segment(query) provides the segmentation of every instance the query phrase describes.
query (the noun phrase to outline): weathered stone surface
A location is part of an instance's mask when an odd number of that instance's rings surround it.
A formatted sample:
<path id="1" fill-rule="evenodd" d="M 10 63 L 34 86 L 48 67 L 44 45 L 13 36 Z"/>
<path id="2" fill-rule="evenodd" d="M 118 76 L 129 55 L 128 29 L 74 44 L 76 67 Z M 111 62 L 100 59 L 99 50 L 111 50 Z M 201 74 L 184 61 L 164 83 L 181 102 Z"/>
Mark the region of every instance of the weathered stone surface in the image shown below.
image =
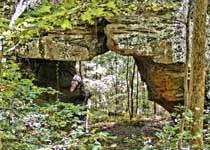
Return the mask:
<path id="1" fill-rule="evenodd" d="M 141 16 L 118 17 L 114 17 L 109 20 L 110 24 L 107 25 L 105 29 L 105 33 L 107 37 L 107 47 L 112 50 L 120 54 L 125 55 L 129 55 L 134 56 L 136 62 L 142 78 L 146 82 L 148 89 L 149 95 L 149 99 L 156 102 L 162 106 L 170 112 L 174 112 L 174 106 L 178 104 L 183 104 L 184 96 L 184 69 L 186 42 L 186 24 L 185 26 L 187 9 L 186 8 L 186 0 L 184 3 L 180 3 L 179 8 L 176 10 L 161 14 L 149 13 L 139 15 Z"/>
<path id="2" fill-rule="evenodd" d="M 172 42 L 170 41 L 173 34 L 171 34 L 172 30 L 170 26 L 166 24 L 167 25 L 158 25 L 158 21 L 154 23 L 156 24 L 148 23 L 149 26 L 145 26 L 146 22 L 146 18 L 142 19 L 142 17 L 139 22 L 139 24 L 134 24 L 127 22 L 127 24 L 117 24 L 113 23 L 106 26 L 105 32 L 107 36 L 107 47 L 112 50 L 116 52 L 124 55 L 141 56 L 152 56 L 155 62 L 162 63 L 166 64 L 173 63 L 172 54 Z M 170 34 L 166 34 L 164 33 L 169 32 Z M 135 17 L 136 20 L 139 17 Z"/>
<path id="3" fill-rule="evenodd" d="M 140 16 L 118 17 L 114 17 L 109 20 L 110 24 L 106 25 L 105 31 L 107 38 L 107 47 L 112 50 L 120 54 L 125 55 L 129 55 L 134 56 L 138 66 L 142 78 L 147 84 L 149 95 L 149 99 L 156 102 L 161 105 L 170 112 L 174 112 L 174 106 L 178 104 L 183 104 L 184 100 L 184 71 L 186 52 L 186 25 L 188 6 L 188 0 L 181 0 L 178 9 L 161 15 L 160 14 L 150 13 L 141 14 Z M 207 66 L 206 81 L 206 93 L 210 93 L 210 83 L 209 85 L 210 75 L 209 66 Z M 207 63 L 208 65 L 210 61 L 209 53 L 210 53 L 209 49 L 210 41 L 207 42 L 208 47 L 206 53 Z M 208 30 L 208 35 L 209 39 L 210 32 Z"/>
<path id="4" fill-rule="evenodd" d="M 179 3 L 180 7 L 176 8 L 178 9 L 161 14 L 157 14 L 152 12 L 138 15 L 134 16 L 127 16 L 114 17 L 108 20 L 111 23 L 106 26 L 105 31 L 107 38 L 107 47 L 112 50 L 124 55 L 141 56 L 153 56 L 153 61 L 158 63 L 169 64 L 179 62 L 185 62 L 185 52 L 186 44 L 185 40 L 186 36 L 186 24 L 185 26 L 187 9 L 185 8 L 186 2 L 184 3 Z"/>
<path id="5" fill-rule="evenodd" d="M 170 112 L 174 112 L 174 106 L 178 104 L 183 104 L 184 98 L 183 94 L 184 92 L 184 72 L 186 49 L 186 24 L 189 0 L 180 0 L 176 9 L 164 12 L 157 13 L 151 12 L 143 12 L 137 15 L 125 17 L 127 16 L 114 17 L 107 20 L 108 24 L 103 27 L 98 28 L 99 30 L 83 27 L 69 31 L 52 32 L 47 35 L 35 40 L 21 48 L 17 52 L 19 56 L 29 58 L 44 59 L 61 61 L 78 61 L 90 59 L 99 54 L 103 53 L 108 49 L 109 49 L 123 55 L 133 56 L 136 61 L 143 80 L 148 84 L 149 99 L 158 103 L 168 110 Z M 210 92 L 210 70 L 207 66 L 206 86 L 206 93 Z M 208 40 L 207 47 L 207 65 L 209 67 L 210 52 L 209 50 L 210 40 Z M 165 0 L 153 0 L 159 3 L 165 2 Z M 39 76 L 45 76 L 44 71 Z M 209 39 L 210 31 L 208 29 L 208 35 Z"/>
<path id="6" fill-rule="evenodd" d="M 53 31 L 48 33 L 48 35 L 35 39 L 31 42 L 17 49 L 17 54 L 21 57 L 25 58 L 42 59 L 50 60 L 65 61 L 78 61 L 91 59 L 95 56 L 106 52 L 108 50 L 107 49 L 105 45 L 105 37 L 102 30 L 98 30 L 96 33 L 95 29 L 86 29 L 85 27 L 81 27 L 70 31 Z"/>
<path id="7" fill-rule="evenodd" d="M 141 25 L 125 24 L 111 24 L 106 27 L 106 32 L 108 40 L 107 45 L 110 49 L 120 54 L 125 55 L 129 55 L 134 56 L 138 66 L 142 79 L 146 82 L 148 89 L 149 95 L 149 99 L 156 102 L 162 106 L 170 112 L 174 112 L 174 105 L 181 104 L 183 103 L 183 94 L 184 89 L 183 85 L 184 81 L 184 63 L 179 63 L 174 61 L 172 49 L 172 40 L 171 42 L 172 35 L 168 34 L 168 36 L 162 38 L 158 38 L 162 33 L 164 34 L 167 28 L 163 27 L 161 31 L 156 29 L 152 30 L 150 27 L 146 28 L 141 28 Z"/>
<path id="8" fill-rule="evenodd" d="M 134 56 L 135 60 L 138 66 L 139 72 L 140 70 L 142 80 L 146 82 L 147 84 L 149 95 L 149 99 L 156 102 L 162 106 L 170 112 L 174 112 L 174 105 L 181 104 L 183 104 L 184 90 L 183 86 L 184 80 L 184 64 L 179 63 L 173 64 L 165 64 L 155 63 L 151 57 L 143 56 Z"/>

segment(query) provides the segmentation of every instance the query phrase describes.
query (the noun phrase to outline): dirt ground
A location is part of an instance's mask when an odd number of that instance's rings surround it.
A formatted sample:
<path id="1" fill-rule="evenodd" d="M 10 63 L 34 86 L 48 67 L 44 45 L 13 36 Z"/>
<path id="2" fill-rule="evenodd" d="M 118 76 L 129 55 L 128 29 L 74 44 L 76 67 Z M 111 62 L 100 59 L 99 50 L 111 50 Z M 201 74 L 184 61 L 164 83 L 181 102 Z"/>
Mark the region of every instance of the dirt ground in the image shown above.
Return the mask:
<path id="1" fill-rule="evenodd" d="M 142 120 L 139 122 L 124 123 L 108 122 L 103 126 L 102 125 L 102 130 L 108 131 L 111 135 L 115 136 L 116 138 L 113 139 L 111 143 L 107 143 L 106 146 L 105 150 L 150 150 L 149 145 L 155 142 L 158 142 L 155 136 L 155 134 L 156 130 L 161 128 L 166 121 L 170 121 L 169 120 L 159 119 L 152 119 L 150 120 Z"/>

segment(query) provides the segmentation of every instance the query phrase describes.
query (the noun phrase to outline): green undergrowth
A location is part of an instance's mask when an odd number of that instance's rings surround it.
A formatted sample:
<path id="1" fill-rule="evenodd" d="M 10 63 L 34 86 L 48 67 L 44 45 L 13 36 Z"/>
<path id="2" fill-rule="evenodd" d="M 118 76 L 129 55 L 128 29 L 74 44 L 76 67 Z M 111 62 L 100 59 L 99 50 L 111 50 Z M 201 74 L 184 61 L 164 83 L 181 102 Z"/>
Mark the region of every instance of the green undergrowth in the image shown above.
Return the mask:
<path id="1" fill-rule="evenodd" d="M 129 149 L 137 150 L 141 149 L 150 150 L 177 150 L 181 140 L 181 145 L 180 145 L 182 149 L 187 149 L 192 148 L 191 141 L 196 137 L 192 137 L 191 132 L 192 113 L 190 111 L 186 111 L 181 114 L 171 114 L 175 120 L 175 122 L 170 119 L 163 119 L 157 120 L 151 117 L 149 119 L 144 116 L 131 120 L 130 121 L 129 115 L 119 116 L 109 116 L 104 114 L 99 116 L 100 112 L 92 112 L 98 115 L 93 115 L 91 126 L 100 131 L 108 131 L 111 135 L 115 137 L 113 140 L 108 143 L 104 142 L 104 149 L 107 150 L 131 150 Z M 203 133 L 204 137 L 204 150 L 208 150 L 210 146 L 209 134 L 210 128 L 209 124 L 206 122 L 209 122 L 209 115 L 205 115 L 205 125 Z M 185 123 L 185 127 L 182 131 L 180 128 L 183 119 Z M 176 109 L 184 109 L 179 107 Z"/>
<path id="2" fill-rule="evenodd" d="M 40 88 L 33 84 L 32 80 L 28 79 L 23 79 L 19 71 L 19 67 L 12 61 L 7 61 L 2 63 L 0 83 L 0 132 L 0 138 L 3 144 L 3 150 L 21 150 L 54 149 L 59 150 L 66 149 L 73 150 L 71 149 L 80 150 L 99 150 L 103 147 L 101 143 L 103 141 L 105 141 L 110 138 L 109 134 L 106 132 L 99 132 L 93 129 L 91 130 L 89 134 L 86 134 L 84 124 L 84 120 L 86 113 L 84 106 L 76 105 L 70 103 L 56 102 L 49 104 L 45 103 L 41 105 L 37 105 L 34 101 L 40 97 L 40 95 L 45 93 L 50 94 L 57 94 L 57 91 L 50 88 Z"/>
<path id="3" fill-rule="evenodd" d="M 7 61 L 2 64 L 0 88 L 0 137 L 3 144 L 3 150 L 50 150 L 54 149 L 59 150 L 65 149 L 74 150 L 122 150 L 120 149 L 128 150 L 132 149 L 136 150 L 141 149 L 170 149 L 172 150 L 177 149 L 178 142 L 182 139 L 182 148 L 187 148 L 190 146 L 190 142 L 193 138 L 190 134 L 190 126 L 187 126 L 192 120 L 192 112 L 183 112 L 183 118 L 176 115 L 177 119 L 176 123 L 166 121 L 161 124 L 161 120 L 155 121 L 155 119 L 146 120 L 143 116 L 130 121 L 128 113 L 123 116 L 110 116 L 99 111 L 97 112 L 88 113 L 90 118 L 89 127 L 90 131 L 87 135 L 84 125 L 84 119 L 86 114 L 85 107 L 69 103 L 55 102 L 50 104 L 46 103 L 41 105 L 37 105 L 33 102 L 40 97 L 40 95 L 45 93 L 52 94 L 57 94 L 55 90 L 48 88 L 40 88 L 33 84 L 32 80 L 28 79 L 23 79 L 19 71 L 19 67 L 12 61 Z M 209 149 L 209 126 L 206 126 L 204 132 L 204 140 L 206 149 Z M 181 119 L 184 119 L 186 124 L 187 128 L 180 132 L 180 127 Z M 208 121 L 209 117 L 207 115 L 206 120 Z"/>

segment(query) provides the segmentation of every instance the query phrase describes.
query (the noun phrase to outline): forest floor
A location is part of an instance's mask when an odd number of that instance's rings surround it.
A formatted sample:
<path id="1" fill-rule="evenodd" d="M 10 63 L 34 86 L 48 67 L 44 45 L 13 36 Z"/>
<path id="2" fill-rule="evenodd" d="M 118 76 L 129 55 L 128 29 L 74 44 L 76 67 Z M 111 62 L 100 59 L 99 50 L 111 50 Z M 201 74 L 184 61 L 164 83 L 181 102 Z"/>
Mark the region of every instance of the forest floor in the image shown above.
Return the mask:
<path id="1" fill-rule="evenodd" d="M 155 121 L 151 121 L 145 120 L 140 124 L 136 124 L 118 123 L 107 129 L 107 131 L 112 135 L 116 136 L 117 138 L 112 141 L 114 145 L 110 145 L 105 149 L 110 150 L 123 150 L 121 149 L 128 150 L 138 150 L 142 148 L 142 145 L 146 144 L 145 141 L 149 143 L 148 144 L 154 140 L 155 140 L 155 130 L 161 126 Z"/>
<path id="2" fill-rule="evenodd" d="M 107 143 L 104 144 L 105 146 L 104 150 L 154 150 L 154 145 L 158 146 L 159 145 L 159 141 L 156 135 L 156 134 L 158 130 L 163 128 L 163 127 L 166 123 L 173 124 L 174 124 L 172 120 L 164 118 L 160 119 L 155 118 L 152 118 L 148 119 L 141 119 L 140 121 L 134 120 L 136 121 L 126 122 L 104 122 L 104 126 L 103 124 L 101 130 L 107 131 L 107 132 L 115 138 Z M 210 128 L 208 127 L 205 132 L 205 139 L 208 138 L 208 140 L 204 143 L 209 146 L 210 143 L 209 142 Z"/>
<path id="3" fill-rule="evenodd" d="M 105 143 L 105 150 L 149 150 L 150 148 L 150 144 L 153 144 L 157 142 L 157 139 L 155 134 L 158 129 L 161 129 L 164 124 L 165 123 L 170 121 L 167 119 L 159 119 L 153 118 L 151 119 L 144 119 L 140 121 L 134 120 L 135 121 L 125 122 L 103 122 L 100 126 L 102 131 L 106 131 L 115 138 L 114 138 L 110 141 L 107 143 Z"/>

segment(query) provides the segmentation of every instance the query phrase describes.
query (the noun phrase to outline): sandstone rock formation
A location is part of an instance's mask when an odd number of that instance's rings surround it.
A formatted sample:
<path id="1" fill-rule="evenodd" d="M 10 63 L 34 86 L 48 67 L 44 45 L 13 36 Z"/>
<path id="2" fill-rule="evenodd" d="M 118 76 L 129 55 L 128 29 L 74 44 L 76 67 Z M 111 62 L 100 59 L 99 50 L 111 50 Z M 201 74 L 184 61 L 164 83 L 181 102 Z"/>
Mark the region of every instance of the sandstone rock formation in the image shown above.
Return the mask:
<path id="1" fill-rule="evenodd" d="M 116 52 L 122 55 L 133 56 L 137 64 L 143 80 L 147 83 L 149 94 L 149 99 L 156 102 L 164 107 L 170 112 L 174 112 L 174 106 L 178 104 L 183 104 L 184 82 L 184 72 L 186 48 L 186 24 L 188 8 L 188 0 L 181 0 L 177 2 L 177 8 L 157 11 L 150 10 L 143 12 L 139 12 L 133 16 L 126 16 L 114 17 L 106 21 L 109 22 L 102 27 L 98 27 L 99 31 L 94 28 L 87 28 L 83 27 L 74 29 L 70 31 L 51 31 L 46 35 L 27 44 L 18 49 L 17 52 L 20 57 L 35 59 L 43 59 L 57 61 L 67 61 L 60 63 L 63 65 L 68 64 L 68 61 L 76 61 L 87 60 L 92 58 L 107 51 L 108 49 Z M 208 92 L 210 88 L 209 81 L 209 74 L 207 74 L 207 85 L 206 92 Z M 164 3 L 164 0 L 154 0 L 155 2 Z M 44 73 L 38 73 L 38 75 L 44 77 Z M 209 54 L 207 50 L 207 61 Z M 210 73 L 209 68 L 207 68 L 207 72 Z M 49 69 L 54 67 L 48 67 Z M 72 76 L 68 79 L 72 79 Z"/>
<path id="2" fill-rule="evenodd" d="M 105 53 L 108 49 L 105 45 L 106 41 L 106 38 L 103 32 L 103 30 L 99 29 L 97 31 L 93 28 L 89 28 L 82 27 L 69 31 L 58 31 L 60 30 L 48 32 L 47 36 L 44 36 L 40 38 L 35 39 L 31 42 L 26 45 L 23 46 L 17 50 L 18 55 L 21 57 L 36 59 L 56 60 L 59 61 L 76 61 L 87 60 L 91 59 L 95 56 Z"/>

